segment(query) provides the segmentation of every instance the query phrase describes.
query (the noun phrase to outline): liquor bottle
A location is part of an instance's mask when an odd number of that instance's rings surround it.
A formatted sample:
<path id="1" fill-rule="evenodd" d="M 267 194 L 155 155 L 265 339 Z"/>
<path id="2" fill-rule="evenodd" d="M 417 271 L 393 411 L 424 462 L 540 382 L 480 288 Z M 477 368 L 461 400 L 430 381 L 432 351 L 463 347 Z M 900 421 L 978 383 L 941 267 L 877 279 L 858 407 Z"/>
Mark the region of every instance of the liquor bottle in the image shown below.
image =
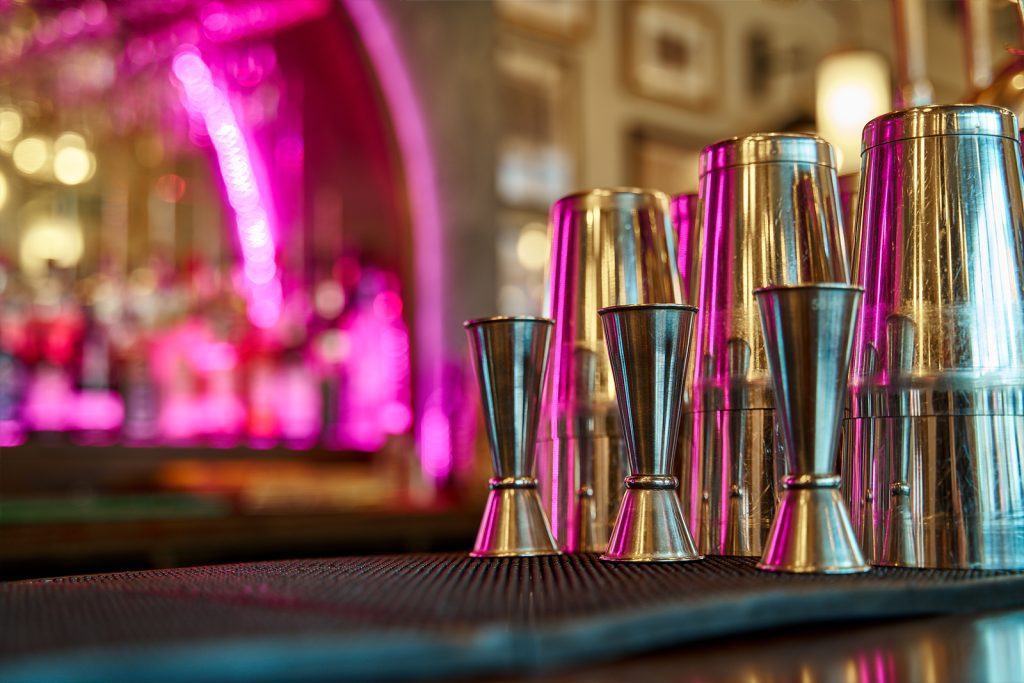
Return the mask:
<path id="1" fill-rule="evenodd" d="M 124 401 L 112 385 L 112 351 L 107 326 L 99 319 L 96 303 L 85 309 L 85 325 L 82 339 L 77 392 L 74 415 L 74 441 L 83 445 L 109 445 L 116 442 L 124 420 Z"/>
<path id="2" fill-rule="evenodd" d="M 71 275 L 50 262 L 47 273 L 35 287 L 32 309 L 28 324 L 25 354 L 31 369 L 22 413 L 27 426 L 47 442 L 60 441 L 60 434 L 75 427 L 76 404 L 77 398 L 73 384 L 74 363 L 79 349 L 82 327 L 82 315 L 79 307 L 71 295 L 71 288 L 67 285 Z"/>
<path id="3" fill-rule="evenodd" d="M 27 435 L 22 412 L 27 375 L 24 363 L 19 355 L 25 343 L 26 331 L 26 321 L 23 291 L 16 284 L 10 269 L 0 260 L 0 328 L 0 448 L 17 446 L 25 443 Z"/>

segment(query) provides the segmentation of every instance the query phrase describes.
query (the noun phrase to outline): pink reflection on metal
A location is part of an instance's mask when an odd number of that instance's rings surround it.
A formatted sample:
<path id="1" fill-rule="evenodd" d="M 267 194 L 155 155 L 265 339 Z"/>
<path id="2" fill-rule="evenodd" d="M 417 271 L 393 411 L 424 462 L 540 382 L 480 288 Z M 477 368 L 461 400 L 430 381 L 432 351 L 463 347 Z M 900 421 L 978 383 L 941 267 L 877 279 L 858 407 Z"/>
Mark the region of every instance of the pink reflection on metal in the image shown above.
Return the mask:
<path id="1" fill-rule="evenodd" d="M 683 293 L 686 303 L 695 304 L 697 291 L 697 264 L 694 257 L 699 250 L 697 242 L 699 238 L 699 211 L 698 196 L 694 194 L 682 194 L 674 197 L 672 203 L 673 224 L 676 228 L 678 249 L 678 265 Z"/>
<path id="2" fill-rule="evenodd" d="M 178 51 L 172 62 L 172 70 L 185 91 L 185 107 L 193 114 L 202 119 L 216 154 L 219 170 L 224 183 L 228 201 L 234 213 L 245 275 L 249 317 L 254 325 L 264 328 L 273 326 L 280 316 L 282 299 L 281 287 L 276 264 L 276 247 L 270 222 L 269 197 L 262 194 L 253 163 L 253 153 L 225 92 L 215 83 L 209 68 L 194 46 L 187 46 Z"/>
<path id="3" fill-rule="evenodd" d="M 417 307 L 415 323 L 418 359 L 417 389 L 422 413 L 419 436 L 420 454 L 424 471 L 437 480 L 444 480 L 453 468 L 451 425 L 448 414 L 440 407 L 443 403 L 443 279 L 444 267 L 441 230 L 442 218 L 432 155 L 425 122 L 410 75 L 388 22 L 377 2 L 369 0 L 341 0 L 360 35 L 375 71 L 394 126 L 406 176 L 415 244 L 414 254 Z"/>

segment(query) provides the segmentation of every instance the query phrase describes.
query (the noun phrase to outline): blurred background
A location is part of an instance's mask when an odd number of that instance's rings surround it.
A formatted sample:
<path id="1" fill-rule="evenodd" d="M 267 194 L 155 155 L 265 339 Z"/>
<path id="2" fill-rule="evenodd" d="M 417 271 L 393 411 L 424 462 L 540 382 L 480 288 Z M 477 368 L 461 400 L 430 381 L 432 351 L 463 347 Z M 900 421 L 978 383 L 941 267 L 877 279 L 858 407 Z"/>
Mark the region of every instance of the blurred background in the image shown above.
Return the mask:
<path id="1" fill-rule="evenodd" d="M 1024 70 L 1011 47 L 1020 45 L 1019 6 L 1006 0 L 718 0 L 686 2 L 303 0 L 0 0 L 0 578 L 320 554 L 470 548 L 489 473 L 460 321 L 485 315 L 542 313 L 548 251 L 546 209 L 557 197 L 586 186 L 641 185 L 676 193 L 695 192 L 699 150 L 719 138 L 759 131 L 819 131 L 839 148 L 842 174 L 857 174 L 860 128 L 872 117 L 900 105 L 975 100 L 1019 106 Z"/>

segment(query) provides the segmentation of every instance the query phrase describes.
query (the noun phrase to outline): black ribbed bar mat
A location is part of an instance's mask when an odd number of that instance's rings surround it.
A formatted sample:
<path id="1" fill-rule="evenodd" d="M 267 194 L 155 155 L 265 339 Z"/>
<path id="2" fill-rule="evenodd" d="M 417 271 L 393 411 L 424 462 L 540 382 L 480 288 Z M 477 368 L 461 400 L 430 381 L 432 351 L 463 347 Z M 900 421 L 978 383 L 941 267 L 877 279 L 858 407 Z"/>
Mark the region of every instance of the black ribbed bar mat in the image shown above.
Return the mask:
<path id="1" fill-rule="evenodd" d="M 530 671 L 579 662 L 591 663 L 700 639 L 807 623 L 976 611 L 1024 606 L 1024 574 L 1011 572 L 875 569 L 870 574 L 849 576 L 799 576 L 759 573 L 752 558 L 713 557 L 695 563 L 606 564 L 589 555 L 505 560 L 474 560 L 460 554 L 387 556 L 271 562 L 132 572 L 0 584 L 0 681 L 24 681 L 294 681 L 447 677 Z"/>

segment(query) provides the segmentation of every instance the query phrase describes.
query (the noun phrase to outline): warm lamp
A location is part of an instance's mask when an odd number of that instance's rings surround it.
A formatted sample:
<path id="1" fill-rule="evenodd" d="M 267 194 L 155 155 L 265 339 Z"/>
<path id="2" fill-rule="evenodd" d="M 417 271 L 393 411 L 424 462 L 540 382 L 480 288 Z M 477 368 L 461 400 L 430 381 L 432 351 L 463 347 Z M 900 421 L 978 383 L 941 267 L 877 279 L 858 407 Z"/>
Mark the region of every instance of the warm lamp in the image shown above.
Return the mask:
<path id="1" fill-rule="evenodd" d="M 840 174 L 856 172 L 859 166 L 862 127 L 870 120 L 889 111 L 892 105 L 889 64 L 881 54 L 867 51 L 847 51 L 830 55 L 819 63 L 816 74 L 816 113 L 818 133 L 837 149 Z"/>

